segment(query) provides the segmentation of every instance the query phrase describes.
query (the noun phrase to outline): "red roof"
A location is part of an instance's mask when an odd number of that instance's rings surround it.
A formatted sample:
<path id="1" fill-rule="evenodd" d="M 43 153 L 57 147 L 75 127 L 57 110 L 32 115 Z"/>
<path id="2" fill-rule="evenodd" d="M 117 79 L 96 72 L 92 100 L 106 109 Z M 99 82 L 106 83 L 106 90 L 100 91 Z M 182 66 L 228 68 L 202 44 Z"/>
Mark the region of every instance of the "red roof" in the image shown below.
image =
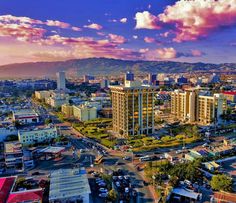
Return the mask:
<path id="1" fill-rule="evenodd" d="M 40 188 L 39 190 L 29 191 L 24 191 L 10 194 L 10 196 L 8 198 L 7 203 L 15 203 L 27 201 L 42 201 L 43 196 L 43 192 Z"/>
<path id="2" fill-rule="evenodd" d="M 222 92 L 225 94 L 231 95 L 235 95 L 236 97 L 236 91 L 232 92 L 234 91 L 230 92 Z"/>
<path id="3" fill-rule="evenodd" d="M 3 178 L 0 178 L 0 203 L 5 203 L 9 194 L 13 184 L 14 184 L 15 177 L 7 177 Z"/>
<path id="4" fill-rule="evenodd" d="M 232 193 L 219 192 L 215 192 L 214 194 L 214 198 L 218 200 L 217 202 L 222 203 L 227 203 L 236 202 L 236 195 Z"/>

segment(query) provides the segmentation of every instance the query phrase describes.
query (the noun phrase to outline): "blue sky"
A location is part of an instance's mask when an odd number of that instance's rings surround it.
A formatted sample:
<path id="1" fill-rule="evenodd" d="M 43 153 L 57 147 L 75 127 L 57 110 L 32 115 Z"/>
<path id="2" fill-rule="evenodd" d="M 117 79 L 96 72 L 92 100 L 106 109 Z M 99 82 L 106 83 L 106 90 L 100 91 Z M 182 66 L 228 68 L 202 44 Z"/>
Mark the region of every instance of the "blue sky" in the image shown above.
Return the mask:
<path id="1" fill-rule="evenodd" d="M 0 58 L 1 64 L 36 61 L 55 61 L 76 58 L 101 57 L 116 58 L 132 60 L 166 60 L 196 62 L 211 62 L 215 63 L 232 62 L 236 62 L 236 0 L 221 0 L 217 1 L 209 0 L 181 1 L 165 0 L 71 0 L 42 0 L 38 1 L 28 0 L 10 0 L 8 1 L 0 0 Z"/>

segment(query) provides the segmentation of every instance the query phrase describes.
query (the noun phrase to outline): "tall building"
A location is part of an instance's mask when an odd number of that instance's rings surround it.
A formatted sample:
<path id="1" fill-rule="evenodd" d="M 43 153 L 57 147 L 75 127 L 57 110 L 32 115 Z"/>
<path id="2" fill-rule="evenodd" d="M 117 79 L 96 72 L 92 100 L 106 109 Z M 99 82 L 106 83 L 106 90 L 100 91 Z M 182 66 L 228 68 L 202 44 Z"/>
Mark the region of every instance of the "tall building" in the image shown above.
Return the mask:
<path id="1" fill-rule="evenodd" d="M 128 71 L 125 75 L 125 80 L 128 81 L 134 81 L 134 74 L 132 72 Z"/>
<path id="2" fill-rule="evenodd" d="M 223 113 L 224 102 L 225 100 L 223 95 L 221 94 L 215 94 L 211 96 L 207 95 L 201 94 L 199 90 L 195 89 L 189 89 L 184 92 L 182 91 L 177 90 L 171 93 L 171 112 L 176 118 L 180 120 L 185 121 L 192 123 L 196 123 L 203 124 L 207 125 L 218 121 Z"/>
<path id="3" fill-rule="evenodd" d="M 157 88 L 150 86 L 142 86 L 140 82 L 134 81 L 126 81 L 124 86 L 110 86 L 112 97 L 113 129 L 113 131 L 123 136 L 139 134 L 148 134 L 154 132 L 154 96 Z"/>
<path id="4" fill-rule="evenodd" d="M 60 90 L 65 90 L 66 89 L 65 80 L 65 72 L 63 71 L 61 71 L 57 73 L 57 89 Z"/>
<path id="5" fill-rule="evenodd" d="M 156 83 L 157 79 L 157 75 L 152 73 L 149 73 L 148 76 L 148 80 L 149 84 L 154 85 Z"/>

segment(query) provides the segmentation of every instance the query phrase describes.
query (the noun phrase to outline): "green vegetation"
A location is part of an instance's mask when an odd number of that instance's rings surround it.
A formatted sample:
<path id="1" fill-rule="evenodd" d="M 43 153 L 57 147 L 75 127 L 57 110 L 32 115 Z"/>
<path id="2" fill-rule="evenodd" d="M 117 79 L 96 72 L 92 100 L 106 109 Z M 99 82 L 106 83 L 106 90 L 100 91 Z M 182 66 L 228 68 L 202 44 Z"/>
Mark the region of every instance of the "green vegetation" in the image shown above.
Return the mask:
<path id="1" fill-rule="evenodd" d="M 113 189 L 109 191 L 108 195 L 108 199 L 113 202 L 114 201 L 116 200 L 118 195 L 117 196 L 117 192 Z"/>
<path id="2" fill-rule="evenodd" d="M 177 184 L 178 182 L 179 181 L 187 179 L 187 180 L 194 181 L 201 177 L 201 173 L 198 169 L 201 165 L 201 160 L 196 160 L 192 162 L 182 163 L 178 163 L 174 165 L 172 165 L 169 161 L 165 160 L 161 161 L 149 162 L 144 169 L 146 177 L 150 180 L 154 178 L 155 176 L 155 183 L 159 184 L 160 186 L 163 182 L 163 177 L 170 176 L 169 180 L 173 186 Z"/>
<path id="3" fill-rule="evenodd" d="M 159 140 L 158 140 L 153 137 L 145 137 L 138 139 L 136 137 L 132 137 L 128 140 L 128 144 L 132 146 L 135 152 L 136 151 L 141 151 L 152 150 L 157 148 L 172 147 L 180 145 L 184 143 L 186 144 L 193 143 L 201 140 L 200 139 L 199 137 L 189 137 L 182 135 L 178 135 L 176 136 L 164 136 Z"/>
<path id="4" fill-rule="evenodd" d="M 109 148 L 113 148 L 116 143 L 116 140 L 114 136 L 113 136 L 107 131 L 110 129 L 111 125 L 111 119 L 104 119 L 101 118 L 89 121 L 82 122 L 84 123 L 73 124 L 73 127 L 84 135 L 99 142 L 103 145 Z"/>
<path id="5" fill-rule="evenodd" d="M 224 174 L 220 175 L 215 175 L 212 177 L 211 184 L 212 189 L 220 191 L 222 191 L 222 190 L 227 192 L 231 192 L 232 190 L 232 184 L 233 186 L 232 178 L 231 178 Z"/>
<path id="6" fill-rule="evenodd" d="M 18 136 L 16 135 L 9 135 L 7 136 L 5 141 L 17 141 L 18 140 Z"/>

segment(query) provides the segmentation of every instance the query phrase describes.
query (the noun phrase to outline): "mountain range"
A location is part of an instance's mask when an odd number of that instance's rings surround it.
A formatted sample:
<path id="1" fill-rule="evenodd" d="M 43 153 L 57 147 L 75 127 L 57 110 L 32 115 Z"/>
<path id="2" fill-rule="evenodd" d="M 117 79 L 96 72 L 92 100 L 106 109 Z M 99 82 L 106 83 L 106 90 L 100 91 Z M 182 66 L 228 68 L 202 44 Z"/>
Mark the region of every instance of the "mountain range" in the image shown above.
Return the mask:
<path id="1" fill-rule="evenodd" d="M 14 64 L 4 65 L 0 66 L 0 78 L 11 78 L 34 77 L 50 77 L 55 76 L 55 73 L 59 71 L 66 71 L 68 74 L 77 76 L 78 75 L 90 74 L 93 75 L 118 75 L 127 71 L 132 71 L 136 73 L 146 73 L 150 72 L 157 73 L 172 73 L 195 72 L 227 72 L 236 71 L 236 63 L 209 64 L 211 63 L 189 63 L 183 62 L 161 61 L 136 61 L 115 59 L 101 58 L 89 58 L 87 59 L 76 59 L 64 61 L 48 62 L 34 62 Z"/>

